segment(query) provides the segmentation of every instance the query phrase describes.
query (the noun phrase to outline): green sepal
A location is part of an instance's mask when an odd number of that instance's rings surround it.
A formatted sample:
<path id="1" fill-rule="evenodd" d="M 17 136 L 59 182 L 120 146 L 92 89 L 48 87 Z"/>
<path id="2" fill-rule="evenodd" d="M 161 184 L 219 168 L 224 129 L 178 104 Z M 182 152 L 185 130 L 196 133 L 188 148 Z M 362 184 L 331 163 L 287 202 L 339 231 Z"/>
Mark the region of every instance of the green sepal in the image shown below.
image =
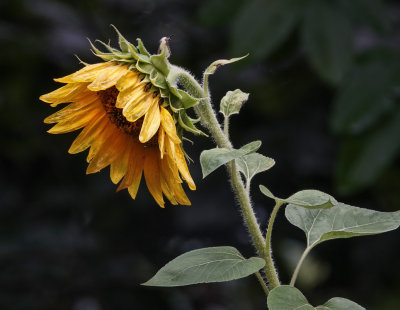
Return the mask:
<path id="1" fill-rule="evenodd" d="M 95 46 L 91 41 L 92 40 L 88 39 L 89 43 L 91 46 L 93 54 L 97 56 L 106 61 L 110 61 L 113 60 L 114 56 L 112 53 L 104 53 L 102 52 L 97 48 Z"/>
<path id="2" fill-rule="evenodd" d="M 115 57 L 113 55 L 109 55 L 105 54 L 99 55 L 95 53 L 93 54 L 97 56 L 98 56 L 98 57 L 107 62 L 110 61 L 115 61 Z"/>
<path id="3" fill-rule="evenodd" d="M 162 89 L 166 89 L 167 87 L 167 86 L 164 75 L 163 75 L 158 71 L 155 69 L 153 69 L 150 73 L 150 80 L 153 85 L 157 87 Z"/>
<path id="4" fill-rule="evenodd" d="M 108 44 L 105 43 L 100 40 L 99 40 L 94 41 L 97 42 L 104 46 L 110 53 L 116 55 L 121 54 L 120 51 L 116 50 L 118 49 L 113 48 Z"/>
<path id="5" fill-rule="evenodd" d="M 129 45 L 131 45 L 128 40 L 126 40 L 124 36 L 123 36 L 113 24 L 111 24 L 111 26 L 116 32 L 118 36 L 119 41 L 119 45 L 121 49 L 121 51 L 125 53 L 129 53 L 130 52 L 130 48 Z"/>
<path id="6" fill-rule="evenodd" d="M 150 57 L 146 55 L 140 54 L 138 54 L 138 60 L 142 62 L 144 62 L 148 64 L 151 64 Z"/>
<path id="7" fill-rule="evenodd" d="M 199 99 L 193 97 L 186 92 L 182 90 L 179 89 L 177 90 L 181 96 L 181 101 L 185 109 L 188 109 L 192 107 L 198 103 L 199 101 Z"/>
<path id="8" fill-rule="evenodd" d="M 150 79 L 148 75 L 145 75 L 141 82 L 140 83 L 140 84 L 144 84 L 151 83 Z"/>
<path id="9" fill-rule="evenodd" d="M 200 116 L 199 118 L 195 118 L 195 119 L 190 117 L 189 115 L 188 117 L 192 123 L 193 124 L 195 124 L 201 121 L 201 120 Z"/>
<path id="10" fill-rule="evenodd" d="M 183 110 L 183 107 L 181 102 L 174 96 L 169 96 L 168 99 L 171 109 L 174 113 L 177 113 L 181 110 Z"/>
<path id="11" fill-rule="evenodd" d="M 152 56 L 151 55 L 144 46 L 144 45 L 141 39 L 139 38 L 137 39 L 138 43 L 138 49 L 140 52 L 142 54 L 148 57 Z"/>
<path id="12" fill-rule="evenodd" d="M 160 93 L 162 98 L 169 98 L 170 94 L 168 90 L 166 89 L 160 89 Z"/>
<path id="13" fill-rule="evenodd" d="M 153 67 L 151 64 L 143 63 L 139 61 L 136 64 L 136 69 L 141 72 L 146 74 L 150 74 L 154 68 Z"/>
<path id="14" fill-rule="evenodd" d="M 163 53 L 155 55 L 150 56 L 150 60 L 155 67 L 160 71 L 161 71 L 164 76 L 168 76 L 169 72 L 170 72 L 169 65 L 165 54 L 163 51 Z"/>
<path id="15" fill-rule="evenodd" d="M 138 51 L 134 45 L 130 43 L 129 42 L 128 49 L 129 47 L 129 51 L 132 57 L 136 60 L 140 59 L 139 58 L 139 54 Z"/>
<path id="16" fill-rule="evenodd" d="M 174 86 L 168 81 L 168 77 L 166 80 L 166 81 L 169 91 L 179 99 L 182 99 L 182 97 L 175 86 Z"/>
<path id="17" fill-rule="evenodd" d="M 183 127 L 184 129 L 193 133 L 196 134 L 198 134 L 203 135 L 207 137 L 209 136 L 194 126 L 190 119 L 184 110 L 180 110 L 178 116 L 179 116 L 178 119 L 179 125 Z"/>

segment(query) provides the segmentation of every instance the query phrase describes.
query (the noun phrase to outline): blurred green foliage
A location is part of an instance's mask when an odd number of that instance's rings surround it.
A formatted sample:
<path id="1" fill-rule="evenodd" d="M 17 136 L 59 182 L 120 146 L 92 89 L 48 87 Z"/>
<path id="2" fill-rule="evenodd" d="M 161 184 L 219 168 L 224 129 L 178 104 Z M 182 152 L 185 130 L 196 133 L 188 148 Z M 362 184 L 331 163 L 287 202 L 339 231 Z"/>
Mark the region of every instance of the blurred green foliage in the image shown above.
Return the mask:
<path id="1" fill-rule="evenodd" d="M 216 26 L 229 21 L 231 25 L 230 42 L 230 52 L 234 55 L 240 55 L 250 51 L 250 59 L 253 63 L 272 58 L 281 51 L 283 45 L 294 36 L 298 36 L 298 43 L 290 48 L 290 53 L 305 57 L 323 82 L 328 84 L 336 93 L 332 110 L 331 125 L 333 132 L 340 135 L 343 142 L 337 164 L 336 183 L 338 190 L 343 194 L 355 193 L 371 185 L 393 162 L 400 155 L 400 132 L 398 124 L 400 73 L 400 56 L 398 44 L 394 44 L 393 39 L 398 40 L 399 30 L 393 24 L 399 21 L 390 12 L 391 2 L 378 0 L 294 0 L 268 1 L 260 0 L 228 2 L 220 0 L 208 0 L 202 7 L 199 16 L 204 25 Z M 362 146 L 355 147 L 353 141 L 361 141 Z M 382 134 L 369 134 L 376 129 Z M 229 20 L 225 17 L 228 11 L 231 16 Z M 366 36 L 365 42 L 361 42 L 362 36 Z"/>

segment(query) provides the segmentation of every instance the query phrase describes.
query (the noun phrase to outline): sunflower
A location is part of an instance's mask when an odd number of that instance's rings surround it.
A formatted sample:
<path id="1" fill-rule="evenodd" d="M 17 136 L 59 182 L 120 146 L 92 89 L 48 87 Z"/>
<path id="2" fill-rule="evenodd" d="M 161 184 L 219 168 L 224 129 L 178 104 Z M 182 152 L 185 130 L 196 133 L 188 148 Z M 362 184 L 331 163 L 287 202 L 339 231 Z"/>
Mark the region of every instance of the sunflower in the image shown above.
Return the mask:
<path id="1" fill-rule="evenodd" d="M 82 69 L 70 75 L 54 80 L 67 85 L 40 97 L 42 101 L 49 103 L 53 107 L 63 103 L 69 103 L 69 105 L 46 118 L 44 122 L 49 124 L 56 123 L 48 132 L 54 134 L 60 134 L 82 129 L 69 149 L 69 153 L 74 154 L 89 149 L 87 173 L 95 173 L 110 165 L 110 178 L 114 184 L 120 183 L 116 191 L 127 189 L 132 198 L 135 200 L 143 173 L 147 187 L 159 206 L 165 207 L 163 195 L 174 205 L 187 205 L 191 204 L 182 187 L 183 179 L 193 191 L 196 187 L 188 169 L 182 145 L 181 135 L 177 133 L 176 117 L 158 88 L 153 85 L 144 73 L 139 71 L 127 61 L 108 61 L 90 65 L 86 64 Z"/>

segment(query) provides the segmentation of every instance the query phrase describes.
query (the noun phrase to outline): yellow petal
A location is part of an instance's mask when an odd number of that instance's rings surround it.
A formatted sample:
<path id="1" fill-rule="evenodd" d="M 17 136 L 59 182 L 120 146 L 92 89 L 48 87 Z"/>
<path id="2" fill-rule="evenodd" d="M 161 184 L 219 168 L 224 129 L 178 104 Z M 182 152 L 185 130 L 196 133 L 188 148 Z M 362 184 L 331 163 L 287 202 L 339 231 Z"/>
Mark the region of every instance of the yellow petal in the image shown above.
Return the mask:
<path id="1" fill-rule="evenodd" d="M 164 127 L 160 127 L 158 134 L 158 141 L 159 147 L 161 158 L 165 157 L 164 156 L 165 150 L 165 132 L 163 128 Z"/>
<path id="2" fill-rule="evenodd" d="M 112 66 L 103 70 L 99 73 L 97 75 L 94 81 L 89 85 L 88 84 L 88 89 L 92 90 L 93 91 L 98 91 L 103 90 L 115 85 L 120 78 L 124 75 L 125 75 L 128 70 L 128 66 Z"/>
<path id="3" fill-rule="evenodd" d="M 73 84 L 68 84 L 54 91 L 44 95 L 40 96 L 40 100 L 45 101 L 43 102 L 50 103 L 54 107 L 61 103 L 65 103 L 72 102 L 88 93 L 87 87 L 88 83 L 71 83 Z"/>
<path id="4" fill-rule="evenodd" d="M 180 144 L 181 140 L 178 136 L 176 132 L 176 129 L 175 124 L 171 115 L 164 107 L 160 107 L 161 117 L 161 124 L 165 131 L 173 142 L 176 144 Z"/>
<path id="5" fill-rule="evenodd" d="M 95 118 L 100 111 L 102 110 L 95 106 L 89 106 L 88 108 L 70 115 L 64 119 L 54 126 L 46 132 L 53 134 L 61 134 L 71 132 L 79 129 L 85 126 L 89 123 L 95 120 Z"/>
<path id="6" fill-rule="evenodd" d="M 126 144 L 126 136 L 117 130 L 112 134 L 108 138 L 103 144 L 97 153 L 90 162 L 87 168 L 86 173 L 88 174 L 95 173 L 101 170 L 111 164 L 124 150 L 123 146 Z"/>
<path id="7" fill-rule="evenodd" d="M 149 93 L 144 90 L 145 86 L 144 84 L 139 84 L 141 85 L 135 85 L 124 90 L 119 93 L 117 97 L 116 103 L 116 107 L 121 109 L 127 107 L 125 106 L 130 105 L 133 103 L 138 102 L 144 99 L 145 97 L 150 96 L 150 93 Z"/>
<path id="8" fill-rule="evenodd" d="M 165 156 L 164 158 L 164 162 L 168 165 L 168 170 L 171 174 L 171 175 L 174 179 L 175 183 L 181 183 L 183 182 L 181 178 L 180 177 L 178 169 L 176 164 L 174 160 L 169 156 Z"/>
<path id="9" fill-rule="evenodd" d="M 136 101 L 129 104 L 124 107 L 122 112 L 124 117 L 129 121 L 131 122 L 135 122 L 136 121 L 145 114 L 146 114 L 150 107 L 154 104 L 154 100 L 153 99 L 152 94 L 148 94 L 141 100 Z"/>
<path id="10" fill-rule="evenodd" d="M 175 146 L 171 140 L 167 145 L 168 152 L 170 157 L 174 160 L 184 180 L 188 183 L 189 187 L 192 191 L 196 189 L 196 187 L 188 169 L 185 157 L 181 148 L 177 143 Z"/>
<path id="11" fill-rule="evenodd" d="M 130 142 L 130 140 L 128 140 L 126 145 L 124 149 L 120 154 L 110 166 L 110 177 L 113 183 L 116 184 L 123 178 L 127 171 L 130 152 L 131 147 Z"/>
<path id="12" fill-rule="evenodd" d="M 105 128 L 109 124 L 108 120 L 104 120 L 105 114 L 104 112 L 100 112 L 93 118 L 94 121 L 87 125 L 76 138 L 72 144 L 68 151 L 71 154 L 75 154 L 81 152 L 85 150 L 92 145 L 93 142 L 97 137 Z"/>
<path id="13" fill-rule="evenodd" d="M 80 100 L 75 103 L 70 104 L 66 107 L 60 110 L 44 119 L 44 123 L 50 124 L 52 123 L 56 123 L 62 121 L 62 120 L 70 117 L 79 112 L 84 111 L 91 109 L 91 105 L 96 103 L 100 105 L 101 103 L 98 99 L 97 95 L 93 94 L 95 95 L 90 96 L 90 100 L 84 99 L 86 100 Z"/>
<path id="14" fill-rule="evenodd" d="M 164 208 L 164 201 L 162 193 L 160 175 L 160 171 L 158 150 L 154 148 L 146 148 L 145 151 L 144 174 L 147 186 L 150 192 L 160 207 Z"/>
<path id="15" fill-rule="evenodd" d="M 128 188 L 129 193 L 133 199 L 135 199 L 140 183 L 143 170 L 144 162 L 144 151 L 143 146 L 138 143 L 132 143 L 129 153 L 128 165 L 126 174 L 124 178 L 117 189 L 118 192 L 123 189 Z"/>
<path id="16" fill-rule="evenodd" d="M 115 66 L 116 64 L 112 62 L 105 62 L 101 63 L 100 63 L 88 65 L 84 67 L 78 71 L 74 73 L 61 78 L 53 79 L 57 82 L 65 83 L 90 82 L 94 81 L 98 73 L 99 73 L 104 69 L 111 66 Z"/>
<path id="17" fill-rule="evenodd" d="M 161 188 L 163 193 L 167 198 L 169 200 L 171 204 L 175 205 L 179 204 L 178 203 L 174 196 L 173 191 L 169 188 L 168 184 L 165 179 L 161 175 Z"/>
<path id="18" fill-rule="evenodd" d="M 88 163 L 94 158 L 104 143 L 109 137 L 111 135 L 117 131 L 116 127 L 107 119 L 107 121 L 106 119 L 107 124 L 104 129 L 104 130 L 99 133 L 96 138 L 93 142 L 91 146 L 86 160 L 87 160 Z"/>
<path id="19" fill-rule="evenodd" d="M 139 136 L 139 141 L 143 143 L 148 142 L 157 132 L 159 128 L 161 119 L 160 114 L 160 109 L 158 103 L 158 102 L 153 103 L 153 104 L 145 115 L 141 130 Z"/>
<path id="20" fill-rule="evenodd" d="M 131 70 L 129 70 L 125 75 L 120 78 L 116 84 L 116 88 L 121 92 L 128 88 L 138 84 L 141 80 L 139 74 Z"/>
<path id="21" fill-rule="evenodd" d="M 174 179 L 174 174 L 178 173 L 176 166 L 173 169 L 177 171 L 172 171 L 171 167 L 168 162 L 167 156 L 165 159 L 161 160 L 162 181 L 166 182 L 171 193 L 178 203 L 182 205 L 191 205 L 191 203 L 183 189 L 181 183 L 176 181 L 175 177 Z M 163 190 L 164 194 L 168 197 L 165 191 Z"/>

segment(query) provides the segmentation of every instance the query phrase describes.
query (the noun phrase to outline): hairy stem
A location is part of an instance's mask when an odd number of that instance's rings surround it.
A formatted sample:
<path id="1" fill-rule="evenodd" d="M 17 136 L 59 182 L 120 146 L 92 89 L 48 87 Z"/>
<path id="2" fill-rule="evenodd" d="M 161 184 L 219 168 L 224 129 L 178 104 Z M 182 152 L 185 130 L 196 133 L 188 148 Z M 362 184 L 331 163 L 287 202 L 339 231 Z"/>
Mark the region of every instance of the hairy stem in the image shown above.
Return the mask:
<path id="1" fill-rule="evenodd" d="M 270 287 L 270 289 L 272 289 L 280 285 L 280 284 L 275 266 L 273 261 L 271 243 L 273 226 L 276 218 L 276 216 L 282 204 L 281 202 L 277 201 L 273 210 L 271 214 L 267 230 L 266 237 L 266 241 L 265 246 L 267 254 L 266 261 L 266 268 L 267 266 L 266 274 L 269 281 Z"/>
<path id="2" fill-rule="evenodd" d="M 223 125 L 225 135 L 229 140 L 229 117 L 225 117 L 224 120 L 224 127 Z"/>
<path id="3" fill-rule="evenodd" d="M 248 229 L 254 245 L 260 257 L 266 260 L 267 264 L 264 269 L 269 283 L 273 286 L 279 285 L 279 280 L 277 280 L 277 275 L 273 266 L 268 261 L 269 254 L 265 246 L 265 241 L 261 231 L 251 203 L 249 194 L 245 187 L 237 169 L 235 161 L 231 161 L 227 165 L 229 176 L 235 193 L 239 201 L 245 224 Z M 195 110 L 200 118 L 203 125 L 208 129 L 215 141 L 218 147 L 231 149 L 232 145 L 229 139 L 222 129 L 216 117 L 208 92 L 208 84 L 205 91 L 190 73 L 178 67 L 173 67 L 171 71 L 174 71 L 175 81 L 179 82 L 182 86 L 194 96 L 201 99 Z"/>

